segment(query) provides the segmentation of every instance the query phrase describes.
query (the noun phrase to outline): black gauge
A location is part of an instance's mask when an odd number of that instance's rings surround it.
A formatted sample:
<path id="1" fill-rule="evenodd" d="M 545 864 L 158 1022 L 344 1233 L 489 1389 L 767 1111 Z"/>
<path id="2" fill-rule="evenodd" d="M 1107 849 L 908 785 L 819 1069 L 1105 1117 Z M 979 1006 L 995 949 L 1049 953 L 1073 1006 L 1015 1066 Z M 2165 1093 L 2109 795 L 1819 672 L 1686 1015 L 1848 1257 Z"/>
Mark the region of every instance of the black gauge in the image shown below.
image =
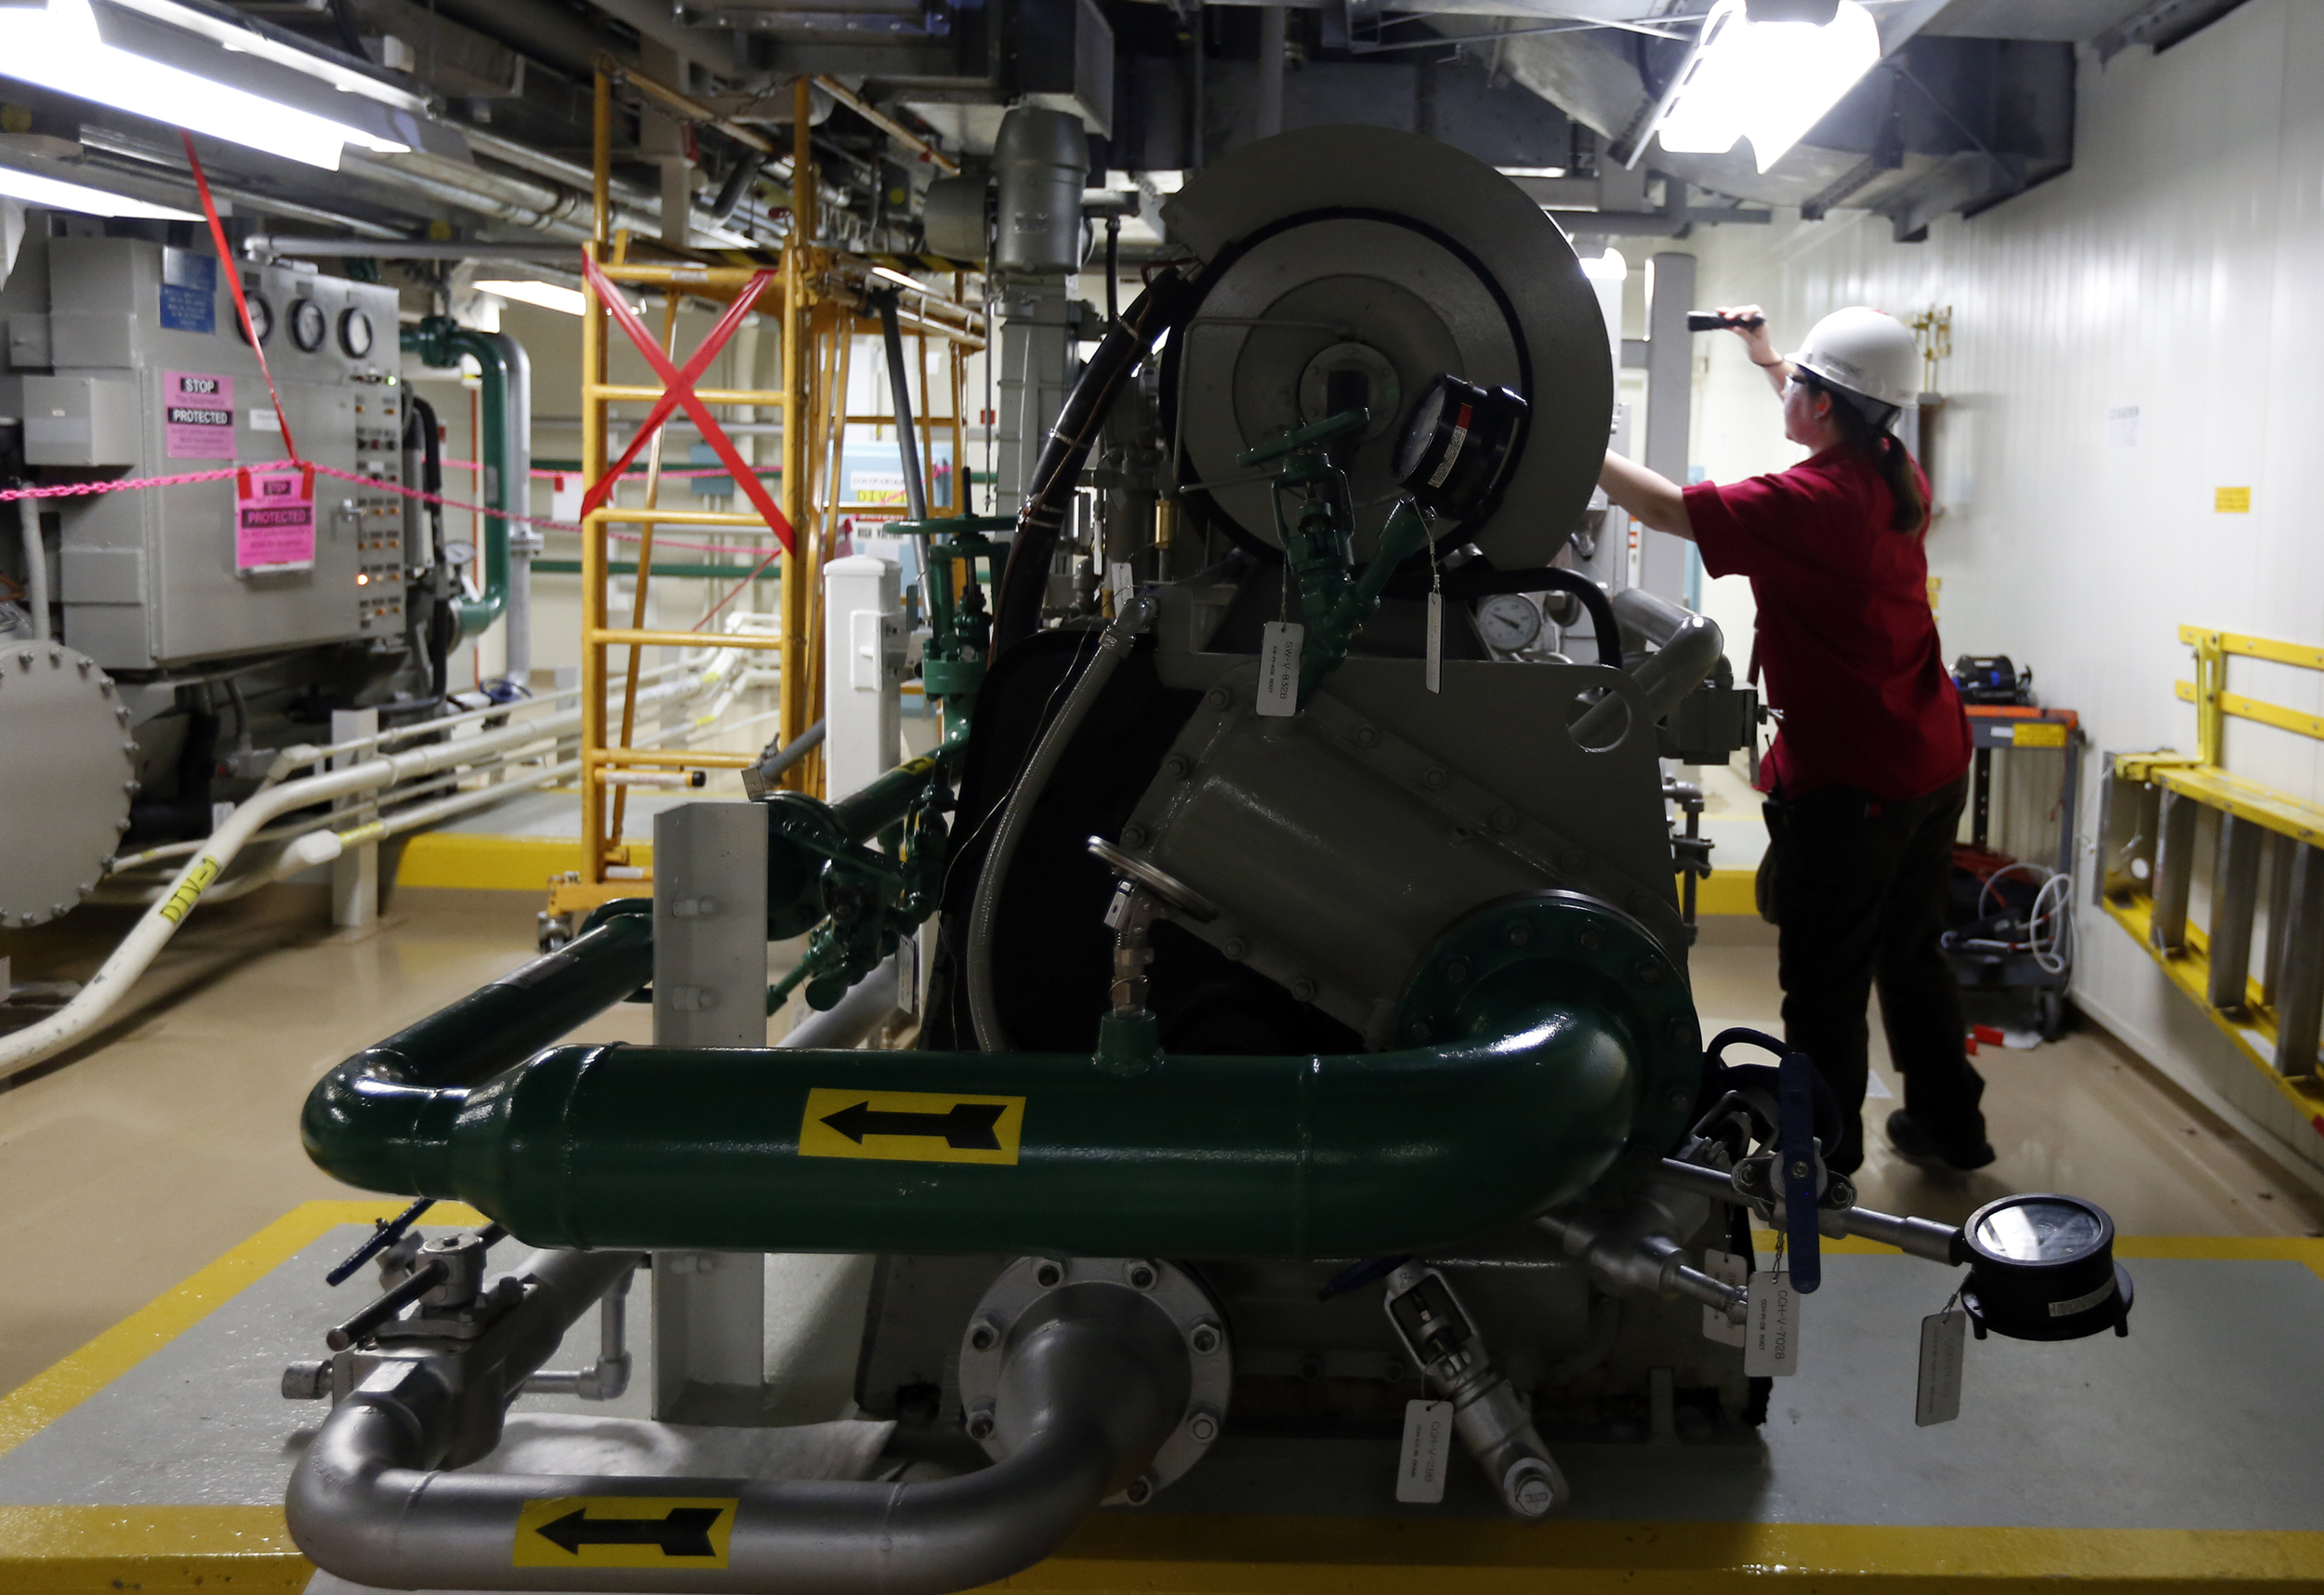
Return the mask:
<path id="1" fill-rule="evenodd" d="M 1466 518 L 1486 509 L 1508 464 L 1515 438 L 1528 408 L 1525 399 L 1508 388 L 1487 389 L 1450 375 L 1443 375 L 1422 395 L 1395 455 L 1395 472 L 1399 482 L 1424 508 L 1441 516 Z"/>
<path id="2" fill-rule="evenodd" d="M 249 317 L 250 328 L 255 331 L 257 341 L 262 344 L 271 339 L 274 325 L 274 314 L 271 303 L 259 290 L 245 285 L 244 297 Z M 247 342 L 250 335 L 238 323 L 237 331 Z"/>
<path id="3" fill-rule="evenodd" d="M 1962 1228 L 1961 1242 L 1972 1270 L 1961 1300 L 1978 1327 L 2015 1338 L 2041 1340 L 2078 1338 L 2110 1327 L 2126 1334 L 2133 1292 L 2131 1277 L 2113 1259 L 2114 1225 L 2103 1209 L 2078 1197 L 2033 1193 L 2001 1198 L 1979 1209 Z"/>
<path id="4" fill-rule="evenodd" d="M 328 331 L 325 311 L 313 299 L 302 297 L 294 300 L 290 314 L 289 329 L 293 341 L 300 350 L 310 352 L 320 349 Z"/>
<path id="5" fill-rule="evenodd" d="M 338 323 L 338 339 L 343 351 L 350 358 L 363 359 L 368 356 L 373 349 L 375 336 L 372 321 L 361 309 L 350 308 L 341 314 Z"/>

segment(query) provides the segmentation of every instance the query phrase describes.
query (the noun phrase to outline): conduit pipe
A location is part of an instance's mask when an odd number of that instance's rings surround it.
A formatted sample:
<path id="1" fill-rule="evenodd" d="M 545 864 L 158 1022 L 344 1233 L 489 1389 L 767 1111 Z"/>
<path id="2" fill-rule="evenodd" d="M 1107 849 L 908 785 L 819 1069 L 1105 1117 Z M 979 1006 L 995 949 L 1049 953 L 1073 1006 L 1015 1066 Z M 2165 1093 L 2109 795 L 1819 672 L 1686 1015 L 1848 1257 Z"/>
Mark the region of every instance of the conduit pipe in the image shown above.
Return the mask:
<path id="1" fill-rule="evenodd" d="M 909 1483 L 484 1474 L 440 1470 L 481 1456 L 497 1442 L 502 1407 L 495 1397 L 522 1388 L 567 1329 L 638 1258 L 620 1252 L 541 1254 L 526 1262 L 532 1292 L 482 1338 L 508 1344 L 384 1361 L 324 1422 L 293 1474 L 286 1500 L 287 1525 L 299 1549 L 325 1571 L 362 1586 L 465 1589 L 779 1591 L 786 1595 L 932 1595 L 995 1583 L 1049 1556 L 1102 1500 L 1141 1476 L 1183 1415 L 1190 1379 L 1184 1350 L 1165 1312 L 1146 1301 L 1074 1300 L 1013 1340 L 999 1378 L 992 1416 L 1006 1459 L 960 1477 Z M 721 1558 L 607 1570 L 517 1565 L 512 1550 L 537 1529 L 523 1514 L 545 1499 L 627 1496 L 733 1502 Z"/>
<path id="2" fill-rule="evenodd" d="M 1078 730 L 1155 610 L 1155 600 L 1142 594 L 1131 598 L 1124 610 L 1106 628 L 1092 657 L 1054 718 L 1042 734 L 1028 763 L 1012 786 L 977 879 L 968 928 L 967 977 L 972 1023 L 979 1047 L 988 1053 L 1008 1050 L 1010 1044 L 1000 1021 L 993 961 L 993 944 L 1006 877 L 1031 816 Z"/>
<path id="3" fill-rule="evenodd" d="M 569 734 L 580 725 L 578 707 L 483 734 L 371 758 L 344 768 L 266 788 L 236 807 L 70 1003 L 38 1023 L 0 1037 L 0 1079 L 7 1079 L 87 1036 L 125 996 L 211 885 L 261 828 L 283 814 L 351 794 L 375 790 L 479 760 L 482 757 Z M 688 691 L 696 684 L 680 681 L 656 690 L 665 695 Z"/>
<path id="4" fill-rule="evenodd" d="M 1644 692 L 1649 717 L 1657 723 L 1665 718 L 1716 668 L 1724 652 L 1722 630 L 1707 617 L 1639 588 L 1626 588 L 1613 595 L 1613 606 L 1626 631 L 1635 632 L 1657 648 L 1631 667 L 1630 673 Z M 1627 710 L 1618 698 L 1609 693 L 1579 717 L 1569 730 L 1583 746 L 1600 746 L 1620 736 Z"/>

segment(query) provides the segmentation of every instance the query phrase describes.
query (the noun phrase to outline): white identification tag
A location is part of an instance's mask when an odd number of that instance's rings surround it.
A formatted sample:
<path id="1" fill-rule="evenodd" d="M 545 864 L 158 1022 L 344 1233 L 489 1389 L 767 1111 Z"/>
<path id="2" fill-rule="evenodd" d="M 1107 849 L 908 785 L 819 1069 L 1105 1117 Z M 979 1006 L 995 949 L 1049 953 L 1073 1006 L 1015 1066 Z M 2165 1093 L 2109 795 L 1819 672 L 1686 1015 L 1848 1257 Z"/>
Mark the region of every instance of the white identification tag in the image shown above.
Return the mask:
<path id="1" fill-rule="evenodd" d="M 1739 1286 L 1749 1285 L 1750 1267 L 1742 1258 L 1719 1250 L 1706 1249 L 1704 1256 L 1704 1272 L 1723 1284 Z M 1732 1321 L 1724 1311 L 1706 1305 L 1703 1309 L 1703 1335 L 1713 1343 L 1739 1347 L 1746 1344 L 1746 1325 Z"/>
<path id="2" fill-rule="evenodd" d="M 1118 616 L 1126 613 L 1130 600 L 1135 597 L 1136 582 L 1132 565 L 1127 561 L 1113 561 L 1109 567 L 1108 586 L 1112 595 L 1115 614 Z"/>
<path id="3" fill-rule="evenodd" d="M 1442 1401 L 1412 1400 L 1406 1403 L 1395 1499 L 1404 1503 L 1435 1504 L 1442 1501 L 1453 1438 L 1453 1403 Z"/>
<path id="4" fill-rule="evenodd" d="M 1440 692 L 1442 654 L 1443 597 L 1441 591 L 1431 590 L 1427 604 L 1426 665 L 1425 685 L 1428 692 L 1435 693 Z"/>
<path id="5" fill-rule="evenodd" d="M 1957 1308 L 1925 1317 L 1921 1322 L 1915 1424 L 1924 1427 L 1954 1420 L 1959 1417 L 1963 1373 L 1968 1314 Z"/>
<path id="6" fill-rule="evenodd" d="M 921 947 L 919 931 L 916 930 L 900 938 L 896 953 L 897 1008 L 905 1015 L 916 1015 L 918 1011 Z"/>
<path id="7" fill-rule="evenodd" d="M 1800 1299 L 1787 1272 L 1760 1272 L 1750 1285 L 1744 1372 L 1750 1377 L 1788 1377 L 1797 1373 L 1800 1332 Z"/>
<path id="8" fill-rule="evenodd" d="M 1263 625 L 1261 658 L 1255 713 L 1263 717 L 1289 717 L 1296 714 L 1304 626 L 1299 623 L 1275 622 Z"/>

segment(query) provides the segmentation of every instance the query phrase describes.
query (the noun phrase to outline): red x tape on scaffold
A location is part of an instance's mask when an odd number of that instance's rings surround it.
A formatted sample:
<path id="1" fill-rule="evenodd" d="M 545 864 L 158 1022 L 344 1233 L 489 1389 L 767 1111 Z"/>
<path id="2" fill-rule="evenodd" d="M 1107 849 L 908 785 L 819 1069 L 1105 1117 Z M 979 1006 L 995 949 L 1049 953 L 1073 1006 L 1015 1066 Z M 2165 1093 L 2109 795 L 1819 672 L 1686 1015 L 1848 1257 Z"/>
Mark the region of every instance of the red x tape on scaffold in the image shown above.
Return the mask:
<path id="1" fill-rule="evenodd" d="M 753 466 L 745 461 L 693 387 L 775 278 L 772 269 L 756 272 L 682 369 L 673 367 L 649 331 L 635 315 L 592 257 L 584 253 L 583 272 L 603 306 L 637 347 L 666 388 L 620 457 L 583 497 L 582 518 L 607 503 L 626 468 L 676 409 L 682 407 L 787 553 L 794 545 L 792 526 L 766 491 Z"/>

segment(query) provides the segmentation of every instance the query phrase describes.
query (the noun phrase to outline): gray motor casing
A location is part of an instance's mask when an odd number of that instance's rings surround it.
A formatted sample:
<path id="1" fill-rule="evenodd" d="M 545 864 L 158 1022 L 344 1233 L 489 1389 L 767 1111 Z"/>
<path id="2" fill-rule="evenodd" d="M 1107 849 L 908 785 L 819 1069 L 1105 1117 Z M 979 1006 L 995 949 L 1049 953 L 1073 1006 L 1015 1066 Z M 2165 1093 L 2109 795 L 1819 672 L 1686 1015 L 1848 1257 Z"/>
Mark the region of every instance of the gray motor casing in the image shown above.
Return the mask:
<path id="1" fill-rule="evenodd" d="M 1395 370 L 1394 415 L 1376 415 L 1362 445 L 1345 457 L 1357 509 L 1356 559 L 1365 560 L 1394 498 L 1390 461 L 1412 406 L 1433 378 L 1447 370 L 1481 385 L 1514 387 L 1532 405 L 1528 424 L 1493 512 L 1462 533 L 1504 570 L 1550 563 L 1589 502 L 1606 445 L 1614 387 L 1608 340 L 1594 294 L 1562 231 L 1515 184 L 1472 156 L 1426 138 L 1374 126 L 1306 127 L 1250 145 L 1204 171 L 1162 208 L 1169 240 L 1213 262 L 1236 250 L 1189 323 L 1173 335 L 1184 482 L 1250 477 L 1234 456 L 1287 427 L 1314 419 L 1330 385 L 1319 364 L 1367 369 L 1368 391 L 1383 388 L 1367 348 Z M 1248 534 L 1270 545 L 1278 542 L 1267 482 L 1211 489 L 1211 501 Z"/>

